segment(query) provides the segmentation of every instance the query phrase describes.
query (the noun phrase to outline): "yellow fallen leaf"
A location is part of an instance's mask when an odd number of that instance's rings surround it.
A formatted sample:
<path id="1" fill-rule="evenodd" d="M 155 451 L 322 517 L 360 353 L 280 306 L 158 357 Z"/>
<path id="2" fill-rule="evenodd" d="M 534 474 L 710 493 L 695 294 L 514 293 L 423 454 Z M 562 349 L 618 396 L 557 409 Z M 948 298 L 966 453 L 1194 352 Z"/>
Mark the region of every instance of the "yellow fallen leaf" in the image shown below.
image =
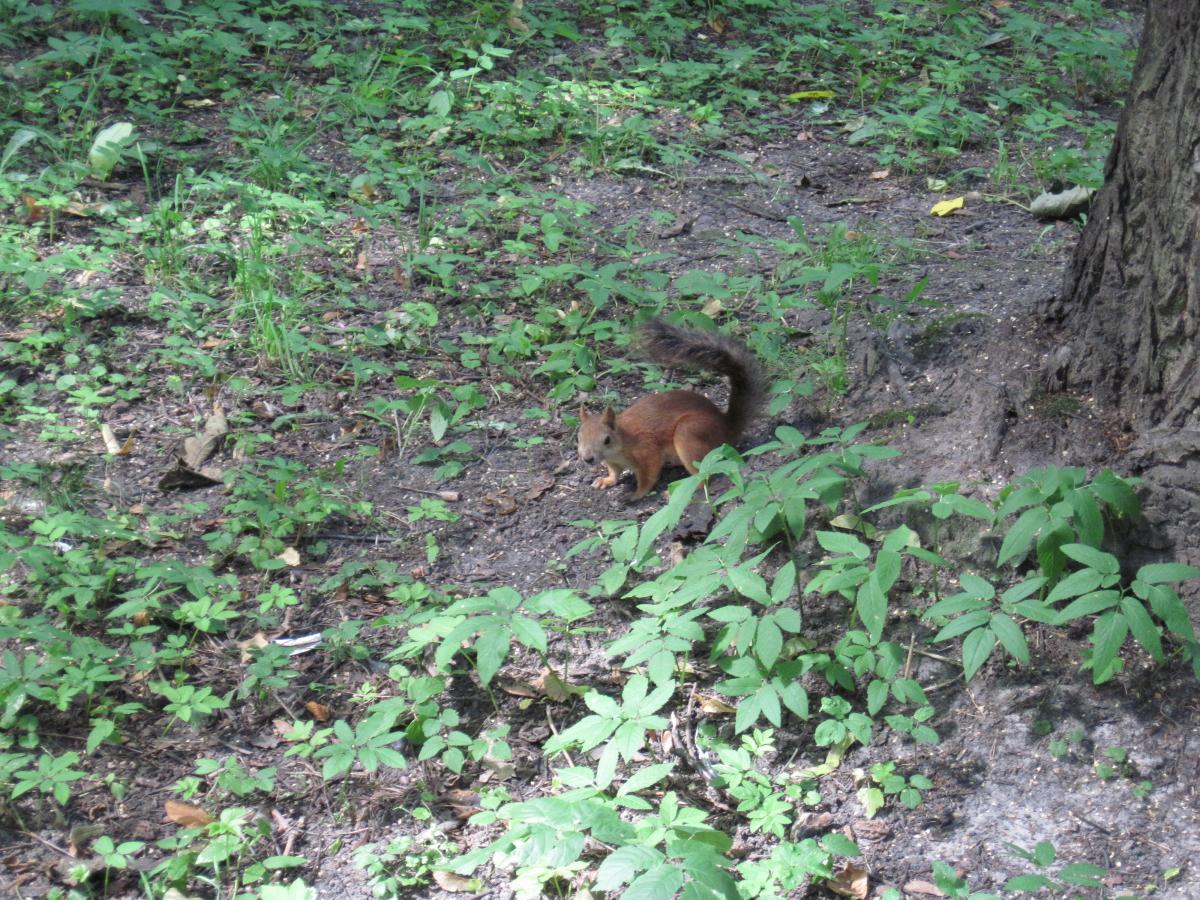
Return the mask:
<path id="1" fill-rule="evenodd" d="M 168 799 L 165 803 L 165 811 L 168 818 L 173 822 L 184 827 L 201 827 L 213 822 L 213 817 L 200 807 L 192 804 Z"/>
<path id="2" fill-rule="evenodd" d="M 827 881 L 826 885 L 833 893 L 856 900 L 865 900 L 869 893 L 869 875 L 865 868 L 847 862 L 843 867 L 836 871 L 833 879 Z"/>
<path id="3" fill-rule="evenodd" d="M 951 200 L 942 201 L 934 205 L 931 209 L 931 215 L 940 216 L 944 217 L 964 206 L 964 197 L 961 196 Z"/>
<path id="4" fill-rule="evenodd" d="M 832 99 L 835 95 L 832 90 L 807 90 L 795 92 L 786 95 L 786 100 L 794 102 L 808 100 Z"/>
<path id="5" fill-rule="evenodd" d="M 705 696 L 700 699 L 700 707 L 702 711 L 710 715 L 719 714 L 732 714 L 736 712 L 736 709 L 718 698 Z"/>
<path id="6" fill-rule="evenodd" d="M 276 557 L 291 567 L 299 566 L 301 562 L 301 558 L 297 550 L 293 547 L 289 546 Z"/>
<path id="7" fill-rule="evenodd" d="M 482 882 L 477 878 L 468 878 L 451 873 L 438 870 L 432 873 L 433 880 L 445 891 L 453 893 L 478 893 L 483 887 Z"/>

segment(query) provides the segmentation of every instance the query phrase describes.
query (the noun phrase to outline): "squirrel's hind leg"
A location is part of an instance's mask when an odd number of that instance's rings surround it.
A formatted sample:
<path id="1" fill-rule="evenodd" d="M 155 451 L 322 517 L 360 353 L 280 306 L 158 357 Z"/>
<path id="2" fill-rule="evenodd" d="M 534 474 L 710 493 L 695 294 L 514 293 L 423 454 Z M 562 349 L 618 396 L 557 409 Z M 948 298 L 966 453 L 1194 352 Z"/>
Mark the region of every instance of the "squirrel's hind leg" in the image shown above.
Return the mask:
<path id="1" fill-rule="evenodd" d="M 687 417 L 678 422 L 673 438 L 673 448 L 680 462 L 690 474 L 696 474 L 698 470 L 697 465 L 711 450 L 725 442 L 724 436 L 713 434 L 713 430 L 704 423 L 695 422 Z"/>

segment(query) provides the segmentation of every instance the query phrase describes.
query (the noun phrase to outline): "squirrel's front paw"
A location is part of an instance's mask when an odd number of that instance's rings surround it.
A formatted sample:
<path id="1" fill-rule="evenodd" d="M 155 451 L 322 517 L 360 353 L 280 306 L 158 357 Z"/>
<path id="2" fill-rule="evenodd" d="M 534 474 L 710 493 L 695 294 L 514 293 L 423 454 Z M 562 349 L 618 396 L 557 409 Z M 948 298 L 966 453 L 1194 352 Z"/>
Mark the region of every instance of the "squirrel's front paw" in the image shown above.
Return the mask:
<path id="1" fill-rule="evenodd" d="M 597 489 L 605 489 L 614 486 L 616 483 L 617 479 L 611 476 L 602 476 L 595 479 L 592 483 L 592 488 Z"/>

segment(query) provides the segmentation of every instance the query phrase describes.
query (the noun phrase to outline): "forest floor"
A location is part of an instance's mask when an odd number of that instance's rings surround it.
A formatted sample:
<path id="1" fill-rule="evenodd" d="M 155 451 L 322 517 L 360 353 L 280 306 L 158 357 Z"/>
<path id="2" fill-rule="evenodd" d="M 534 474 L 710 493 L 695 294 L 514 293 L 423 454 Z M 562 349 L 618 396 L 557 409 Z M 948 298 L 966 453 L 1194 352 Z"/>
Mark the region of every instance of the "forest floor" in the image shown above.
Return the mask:
<path id="1" fill-rule="evenodd" d="M 670 157 L 671 135 L 701 126 L 665 104 L 645 114 L 637 152 L 599 139 L 630 122 L 625 111 L 579 143 L 530 140 L 498 152 L 468 111 L 502 122 L 497 89 L 444 115 L 478 154 L 459 152 L 444 130 L 405 134 L 404 117 L 439 108 L 435 82 L 381 132 L 329 121 L 327 85 L 290 50 L 259 55 L 248 88 L 215 85 L 164 123 L 106 81 L 121 69 L 88 62 L 105 124 L 128 118 L 162 156 L 157 170 L 123 148 L 110 171 L 15 178 L 45 136 L 18 145 L 0 166 L 9 218 L 0 252 L 0 505 L 1 631 L 0 878 L 11 896 L 268 896 L 272 871 L 321 897 L 605 894 L 617 845 L 678 860 L 697 896 L 738 896 L 670 840 L 708 840 L 742 896 L 964 897 L 1039 873 L 1050 896 L 1200 897 L 1200 686 L 1176 644 L 1159 665 L 1130 637 L 1113 677 L 1098 686 L 1085 667 L 1093 618 L 1053 624 L 1022 618 L 1029 663 L 997 650 L 966 680 L 958 640 L 938 641 L 929 605 L 981 575 L 1002 590 L 1040 571 L 1036 551 L 997 563 L 1012 520 L 996 510 L 1028 474 L 1066 467 L 1136 476 L 1125 423 L 1084 396 L 1060 391 L 1045 374 L 1057 337 L 1042 311 L 1057 293 L 1080 223 L 1038 221 L 1027 211 L 1032 177 L 981 135 L 956 145 L 951 163 L 892 157 L 813 101 L 772 105 L 768 132 L 728 125 Z M 738 731 L 734 713 L 750 696 L 729 686 L 746 646 L 712 650 L 727 619 L 704 615 L 700 637 L 672 658 L 673 690 L 618 761 L 615 781 L 602 777 L 604 740 L 543 748 L 597 708 L 583 692 L 618 697 L 655 665 L 609 648 L 653 612 L 636 592 L 694 554 L 717 553 L 725 572 L 745 563 L 718 523 L 742 503 L 721 474 L 662 530 L 650 533 L 676 471 L 640 501 L 627 483 L 599 492 L 573 446 L 580 402 L 627 404 L 663 378 L 630 358 L 626 340 L 639 317 L 661 311 L 739 334 L 763 360 L 777 385 L 770 410 L 741 441 L 746 450 L 795 432 L 840 447 L 892 448 L 846 476 L 840 504 L 807 503 L 808 526 L 782 543 L 759 524 L 747 542 L 764 585 L 795 575 L 796 589 L 765 603 L 728 577 L 692 605 L 799 611 L 778 659 L 800 661 L 812 715 L 765 710 Z M 907 556 L 870 649 L 882 662 L 839 683 L 829 660 L 869 629 L 853 595 L 809 587 L 832 563 L 821 533 L 842 532 L 872 547 L 901 527 L 946 566 Z M 706 816 L 703 829 L 615 839 L 577 814 L 536 804 L 565 792 L 641 823 L 675 803 Z M 23 111 L 4 110 L 14 127 L 73 77 L 18 65 L 75 22 L 28 25 L 0 61 L 22 78 Z M 1163 546 L 1149 497 L 1147 522 L 1112 514 L 1103 544 L 1125 562 L 1198 562 L 1194 548 Z M 569 47 L 547 26 L 542 67 L 630 67 L 638 57 L 597 26 Z M 871 742 L 816 739 L 841 702 L 865 714 L 872 678 L 921 687 L 871 712 Z M 736 52 L 738 17 L 650 17 L 701 60 L 705 41 Z M 1000 1 L 956 39 L 975 48 L 1021 21 Z M 1133 30 L 1118 9 L 1080 4 L 1087 26 Z M 947 495 L 979 502 L 993 517 L 943 516 L 934 503 Z M 391 58 L 338 74 L 363 96 Z M 1051 28 L 1083 26 L 1038 4 L 1014 4 Z M 780 466 L 777 450 L 743 459 L 745 480 Z M 358 32 L 348 6 L 337 36 L 348 61 Z M 622 563 L 621 541 L 641 534 L 651 555 Z M 636 896 L 670 897 L 684 884 L 636 882 Z M 669 763 L 621 804 L 617 784 Z M 864 509 L 925 485 L 934 490 L 873 513 Z M 497 85 L 507 57 L 498 52 L 477 76 Z M 506 29 L 503 15 L 474 52 L 488 55 Z M 703 377 L 690 384 L 722 403 L 725 386 Z M 322 636 L 293 655 L 274 640 Z M 654 873 L 654 857 L 641 857 L 625 880 Z M 935 729 L 937 742 L 912 739 L 914 720 Z M 110 40 L 121 18 L 83 31 Z M 934 204 L 962 196 L 962 208 L 938 217 Z M 1098 119 L 1116 115 L 1111 99 L 1095 101 Z M 475 867 L 450 862 L 479 849 Z"/>

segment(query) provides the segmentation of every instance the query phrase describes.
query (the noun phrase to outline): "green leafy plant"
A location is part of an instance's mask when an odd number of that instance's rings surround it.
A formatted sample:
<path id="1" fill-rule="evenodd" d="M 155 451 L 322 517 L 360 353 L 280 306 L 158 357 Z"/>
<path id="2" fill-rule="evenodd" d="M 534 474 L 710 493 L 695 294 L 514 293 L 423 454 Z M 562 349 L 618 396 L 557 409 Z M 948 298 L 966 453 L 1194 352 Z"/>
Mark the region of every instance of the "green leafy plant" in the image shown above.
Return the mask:
<path id="1" fill-rule="evenodd" d="M 1060 867 L 1054 877 L 1040 873 L 1014 876 L 1004 883 L 1006 891 L 1032 894 L 1044 890 L 1064 894 L 1078 888 L 1101 888 L 1102 880 L 1108 873 L 1108 869 L 1088 863 L 1072 863 Z M 1032 863 L 1040 870 L 1046 870 L 1055 863 L 1057 856 L 1054 846 L 1050 842 L 1040 841 L 1031 851 L 1009 843 L 1004 844 L 1009 851 L 1020 858 Z"/>

